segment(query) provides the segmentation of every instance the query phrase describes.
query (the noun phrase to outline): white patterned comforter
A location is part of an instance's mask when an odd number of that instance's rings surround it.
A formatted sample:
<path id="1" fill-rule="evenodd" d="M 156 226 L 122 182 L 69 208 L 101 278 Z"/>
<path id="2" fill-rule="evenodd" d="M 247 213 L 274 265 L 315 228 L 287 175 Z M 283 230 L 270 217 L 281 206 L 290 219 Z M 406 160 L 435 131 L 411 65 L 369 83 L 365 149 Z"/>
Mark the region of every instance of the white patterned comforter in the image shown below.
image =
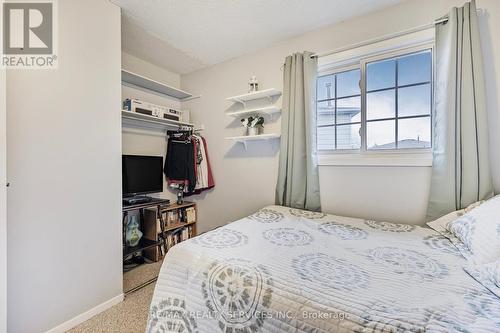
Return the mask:
<path id="1" fill-rule="evenodd" d="M 465 260 L 448 240 L 430 229 L 412 226 L 348 218 L 275 206 L 270 206 L 248 217 L 179 244 L 172 249 L 165 258 L 152 300 L 147 331 L 154 332 L 425 332 L 500 332 L 500 299 L 477 282 L 463 270 Z"/>

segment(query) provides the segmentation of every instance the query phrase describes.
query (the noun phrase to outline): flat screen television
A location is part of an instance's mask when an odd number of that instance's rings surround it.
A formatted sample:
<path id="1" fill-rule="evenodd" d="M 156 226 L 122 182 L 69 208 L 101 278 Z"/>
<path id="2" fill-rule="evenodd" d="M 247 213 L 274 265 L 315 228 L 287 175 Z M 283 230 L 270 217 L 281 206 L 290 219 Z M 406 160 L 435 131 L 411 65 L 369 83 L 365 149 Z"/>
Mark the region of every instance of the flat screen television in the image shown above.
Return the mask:
<path id="1" fill-rule="evenodd" d="M 122 178 L 123 196 L 128 197 L 143 194 L 162 192 L 163 190 L 163 157 L 151 156 L 127 155 L 122 155 Z"/>

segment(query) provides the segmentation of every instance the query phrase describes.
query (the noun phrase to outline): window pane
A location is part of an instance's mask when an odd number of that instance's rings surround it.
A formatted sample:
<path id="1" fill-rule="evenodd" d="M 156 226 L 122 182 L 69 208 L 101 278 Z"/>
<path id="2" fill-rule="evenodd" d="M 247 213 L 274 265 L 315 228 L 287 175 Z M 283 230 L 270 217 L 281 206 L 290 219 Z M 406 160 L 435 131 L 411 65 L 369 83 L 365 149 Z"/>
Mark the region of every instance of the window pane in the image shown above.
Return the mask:
<path id="1" fill-rule="evenodd" d="M 333 101 L 329 101 L 319 102 L 317 104 L 317 124 L 318 126 L 327 125 L 331 125 L 335 124 L 335 113 L 334 115 L 335 109 L 335 100 L 331 100 Z"/>
<path id="2" fill-rule="evenodd" d="M 398 116 L 400 117 L 418 115 L 423 115 L 430 114 L 431 110 L 431 87 L 429 83 L 424 85 L 415 86 L 403 88 L 398 89 Z"/>
<path id="3" fill-rule="evenodd" d="M 395 149 L 395 120 L 389 120 L 385 121 L 367 122 L 367 145 L 368 149 Z"/>
<path id="4" fill-rule="evenodd" d="M 358 69 L 340 73 L 337 74 L 337 97 L 342 97 L 346 96 L 359 95 L 360 93 L 359 80 L 360 82 L 360 70 Z"/>
<path id="5" fill-rule="evenodd" d="M 361 97 L 353 97 L 351 98 L 343 98 L 337 100 L 337 124 L 360 122 L 361 120 Z"/>
<path id="6" fill-rule="evenodd" d="M 318 127 L 317 136 L 317 148 L 318 150 L 322 150 L 335 149 L 335 127 L 333 126 L 329 126 L 327 127 Z"/>
<path id="7" fill-rule="evenodd" d="M 361 124 L 352 124 L 350 125 L 343 125 L 337 126 L 337 149 L 359 149 L 361 144 L 361 139 L 359 133 Z"/>
<path id="8" fill-rule="evenodd" d="M 395 117 L 395 89 L 394 89 L 370 93 L 367 94 L 367 119 L 370 120 L 376 119 L 391 118 Z"/>
<path id="9" fill-rule="evenodd" d="M 420 117 L 422 118 L 402 119 L 398 120 L 398 149 L 427 148 L 431 147 L 430 126 L 430 117 Z"/>
<path id="10" fill-rule="evenodd" d="M 398 85 L 405 85 L 431 81 L 431 73 L 432 63 L 431 50 L 425 52 L 402 57 L 398 59 Z"/>
<path id="11" fill-rule="evenodd" d="M 323 76 L 318 78 L 317 81 L 317 100 L 323 100 L 328 99 L 335 98 L 335 75 L 326 75 L 328 76 Z"/>
<path id="12" fill-rule="evenodd" d="M 392 60 L 387 60 L 374 62 L 367 64 L 366 69 L 367 91 L 369 91 L 386 88 L 390 88 L 395 86 L 395 73 L 396 63 L 394 59 Z"/>

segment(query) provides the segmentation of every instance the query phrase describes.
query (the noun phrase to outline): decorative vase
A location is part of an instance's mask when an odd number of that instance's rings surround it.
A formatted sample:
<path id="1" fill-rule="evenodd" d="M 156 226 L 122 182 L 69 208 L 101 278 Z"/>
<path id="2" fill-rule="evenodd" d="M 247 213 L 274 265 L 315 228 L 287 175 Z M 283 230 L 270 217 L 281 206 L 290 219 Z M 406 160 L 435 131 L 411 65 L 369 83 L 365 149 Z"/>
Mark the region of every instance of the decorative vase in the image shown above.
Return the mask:
<path id="1" fill-rule="evenodd" d="M 248 127 L 247 130 L 247 135 L 249 136 L 253 136 L 262 134 L 262 131 L 263 127 L 261 126 L 257 126 L 253 127 Z"/>
<path id="2" fill-rule="evenodd" d="M 143 234 L 140 230 L 139 227 L 138 216 L 134 216 L 136 215 L 130 217 L 128 222 L 127 224 L 125 237 L 126 245 L 131 247 L 136 246 L 139 244 L 140 239 L 141 239 Z"/>
<path id="3" fill-rule="evenodd" d="M 258 82 L 256 76 L 252 76 L 250 80 L 249 81 L 249 93 L 258 91 Z"/>

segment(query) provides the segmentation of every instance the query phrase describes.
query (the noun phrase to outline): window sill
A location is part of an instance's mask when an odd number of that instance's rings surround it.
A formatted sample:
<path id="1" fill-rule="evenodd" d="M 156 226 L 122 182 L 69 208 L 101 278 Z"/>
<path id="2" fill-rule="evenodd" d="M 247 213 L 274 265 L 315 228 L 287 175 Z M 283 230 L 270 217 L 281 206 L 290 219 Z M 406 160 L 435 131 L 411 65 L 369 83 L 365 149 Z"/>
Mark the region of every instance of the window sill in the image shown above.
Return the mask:
<path id="1" fill-rule="evenodd" d="M 346 153 L 324 154 L 318 154 L 318 165 L 323 166 L 370 166 L 393 167 L 432 167 L 432 152 L 418 153 L 385 153 L 366 153 L 362 154 L 358 153 Z"/>

